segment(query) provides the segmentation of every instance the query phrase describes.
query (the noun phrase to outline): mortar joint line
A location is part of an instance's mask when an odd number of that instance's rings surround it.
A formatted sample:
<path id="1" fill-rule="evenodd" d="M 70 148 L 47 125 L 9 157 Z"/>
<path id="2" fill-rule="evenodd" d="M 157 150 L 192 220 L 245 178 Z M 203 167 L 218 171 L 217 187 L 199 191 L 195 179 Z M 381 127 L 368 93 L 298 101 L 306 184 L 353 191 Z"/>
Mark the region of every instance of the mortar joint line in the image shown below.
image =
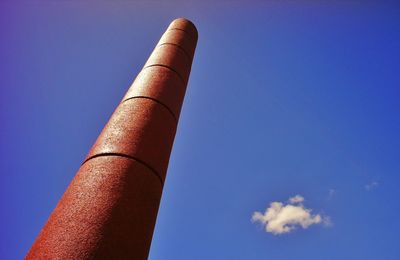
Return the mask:
<path id="1" fill-rule="evenodd" d="M 167 105 L 154 98 L 146 96 L 133 96 L 135 97 L 130 97 L 126 99 L 125 99 L 120 103 L 123 103 L 129 100 L 135 99 L 138 98 L 148 99 L 153 101 L 159 104 L 164 107 L 164 108 L 168 110 L 168 111 L 171 115 L 176 123 L 178 122 L 177 116 L 174 113 Z"/>
<path id="2" fill-rule="evenodd" d="M 166 42 L 158 45 L 157 46 L 157 47 L 165 45 L 172 45 L 176 47 L 182 51 L 182 53 L 183 51 L 185 55 L 188 59 L 190 63 L 192 59 L 187 51 L 181 46 L 175 43 L 172 43 Z"/>
<path id="3" fill-rule="evenodd" d="M 190 34 L 190 32 L 180 28 L 171 28 L 166 31 L 168 31 L 177 30 L 185 32 L 192 40 L 195 40 L 195 38 L 192 34 L 191 32 Z"/>
<path id="4" fill-rule="evenodd" d="M 128 155 L 120 153 L 100 153 L 95 155 L 88 157 L 90 158 L 85 159 L 81 165 L 82 166 L 87 162 L 95 158 L 102 157 L 110 156 L 114 156 L 121 157 L 136 161 L 143 165 L 151 171 L 159 180 L 162 187 L 164 184 L 164 182 L 160 175 L 155 169 L 145 162 L 133 156 Z"/>
<path id="5" fill-rule="evenodd" d="M 174 69 L 167 65 L 161 64 L 153 64 L 149 65 L 143 68 L 142 70 L 147 68 L 157 66 L 164 67 L 174 72 L 175 72 L 182 82 L 186 85 L 186 83 L 182 76 Z"/>

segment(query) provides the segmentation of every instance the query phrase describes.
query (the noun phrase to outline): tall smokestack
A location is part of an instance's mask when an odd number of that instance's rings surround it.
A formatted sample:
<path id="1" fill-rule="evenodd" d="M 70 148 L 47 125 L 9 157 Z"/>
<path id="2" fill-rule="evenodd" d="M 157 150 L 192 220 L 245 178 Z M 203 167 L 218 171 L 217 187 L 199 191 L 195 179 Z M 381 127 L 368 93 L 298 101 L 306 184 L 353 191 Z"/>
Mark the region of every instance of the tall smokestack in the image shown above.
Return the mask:
<path id="1" fill-rule="evenodd" d="M 161 38 L 150 57 L 106 125 L 69 186 L 26 256 L 27 259 L 85 259 L 90 258 L 113 259 L 147 259 L 172 146 L 179 116 L 190 72 L 197 40 L 197 31 L 192 22 L 181 18 L 173 21 Z"/>

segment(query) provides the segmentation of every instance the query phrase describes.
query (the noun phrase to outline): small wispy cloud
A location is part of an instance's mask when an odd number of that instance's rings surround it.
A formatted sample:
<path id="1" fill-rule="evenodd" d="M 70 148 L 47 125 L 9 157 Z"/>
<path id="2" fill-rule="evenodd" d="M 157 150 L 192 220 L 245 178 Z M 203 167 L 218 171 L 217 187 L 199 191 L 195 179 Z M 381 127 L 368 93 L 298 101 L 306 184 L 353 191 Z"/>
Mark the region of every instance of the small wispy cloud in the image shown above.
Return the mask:
<path id="1" fill-rule="evenodd" d="M 312 210 L 305 208 L 302 202 L 304 202 L 304 197 L 300 195 L 296 195 L 296 196 L 289 198 L 289 203 L 285 205 L 284 203 L 280 202 L 271 202 L 270 207 L 266 209 L 264 213 L 260 212 L 254 212 L 251 219 L 253 223 L 256 222 L 260 222 L 264 226 L 266 231 L 275 235 L 283 234 L 291 232 L 299 226 L 305 229 L 314 224 L 323 224 L 330 227 L 331 223 L 330 218 L 326 216 L 322 216 L 319 214 L 312 214 Z"/>
<path id="2" fill-rule="evenodd" d="M 378 187 L 379 185 L 380 184 L 376 181 L 372 181 L 371 183 L 365 185 L 364 187 L 366 191 L 370 191 Z"/>
<path id="3" fill-rule="evenodd" d="M 300 195 L 296 195 L 296 196 L 289 198 L 289 202 L 293 204 L 298 203 L 300 203 L 304 201 L 304 197 L 303 197 Z"/>
<path id="4" fill-rule="evenodd" d="M 332 188 L 328 190 L 328 200 L 329 200 L 333 198 L 337 192 L 337 190 Z"/>

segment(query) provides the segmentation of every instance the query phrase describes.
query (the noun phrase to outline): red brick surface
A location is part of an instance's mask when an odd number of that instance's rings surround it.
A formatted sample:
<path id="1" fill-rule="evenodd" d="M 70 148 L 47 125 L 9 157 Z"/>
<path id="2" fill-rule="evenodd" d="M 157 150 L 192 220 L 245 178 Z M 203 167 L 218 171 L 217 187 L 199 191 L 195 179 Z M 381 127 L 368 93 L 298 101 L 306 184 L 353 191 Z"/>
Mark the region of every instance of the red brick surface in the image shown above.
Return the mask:
<path id="1" fill-rule="evenodd" d="M 185 85 L 187 83 L 191 67 L 191 61 L 183 50 L 173 45 L 160 45 L 156 47 L 144 66 L 144 68 L 150 66 L 159 65 L 167 67 L 173 70 L 179 75 Z"/>
<path id="2" fill-rule="evenodd" d="M 155 101 L 143 98 L 137 98 L 128 100 L 120 104 L 105 127 L 87 156 L 87 159 L 91 157 L 103 154 L 114 153 L 120 154 L 138 159 L 153 169 L 164 179 L 168 164 L 170 154 L 176 129 L 176 121 L 167 109 Z"/>
<path id="3" fill-rule="evenodd" d="M 170 109 L 176 119 L 179 117 L 180 111 L 186 88 L 185 84 L 181 80 L 176 73 L 164 67 L 156 66 L 149 67 L 142 70 L 137 77 L 123 99 L 124 100 L 134 97 L 147 97 L 152 98 L 160 102 Z"/>
<path id="4" fill-rule="evenodd" d="M 116 156 L 94 158 L 82 165 L 69 187 L 58 204 L 28 255 L 27 259 L 86 259 L 90 258 L 113 259 L 146 259 L 151 241 L 152 234 L 161 195 L 162 185 L 157 177 L 145 166 L 133 160 Z"/>
<path id="5" fill-rule="evenodd" d="M 179 19 L 175 19 L 169 26 L 167 30 L 171 30 L 175 29 L 182 30 L 188 33 L 189 36 L 196 42 L 197 42 L 198 34 L 197 30 L 193 23 L 184 18 L 177 18 Z"/>
<path id="6" fill-rule="evenodd" d="M 193 55 L 197 40 L 197 30 L 189 20 L 177 19 L 170 25 L 144 67 L 113 114 L 89 153 L 86 159 L 61 199 L 28 253 L 25 259 L 147 259 L 173 141 L 191 67 Z"/>
<path id="7" fill-rule="evenodd" d="M 181 30 L 167 30 L 163 35 L 160 40 L 158 44 L 158 45 L 167 44 L 173 44 L 177 45 L 183 49 L 191 59 L 193 58 L 195 49 L 195 41 L 192 37 L 188 37 L 187 33 Z"/>

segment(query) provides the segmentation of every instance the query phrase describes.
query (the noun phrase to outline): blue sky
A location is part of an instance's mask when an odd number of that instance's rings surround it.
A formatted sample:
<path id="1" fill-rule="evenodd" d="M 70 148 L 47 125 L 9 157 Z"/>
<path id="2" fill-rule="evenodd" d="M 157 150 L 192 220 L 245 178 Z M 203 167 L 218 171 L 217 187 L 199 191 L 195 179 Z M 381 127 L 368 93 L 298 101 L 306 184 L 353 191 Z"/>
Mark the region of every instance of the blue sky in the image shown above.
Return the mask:
<path id="1" fill-rule="evenodd" d="M 199 30 L 199 40 L 188 88 L 173 149 L 149 259 L 400 259 L 400 225 L 397 221 L 400 210 L 399 195 L 400 95 L 400 4 L 383 1 L 269 1 L 181 2 L 75 1 L 4 2 L 0 2 L 0 56 L 1 60 L 0 93 L 1 144 L 0 185 L 1 218 L 0 225 L 0 257 L 6 259 L 19 259 L 24 256 L 111 114 L 170 22 L 177 17 L 190 18 Z M 264 213 L 272 201 L 286 203 L 288 199 L 298 194 L 305 198 L 304 207 L 321 216 L 329 216 L 332 224 L 328 226 L 317 223 L 279 236 L 267 231 L 262 225 L 251 221 L 254 211 Z"/>

